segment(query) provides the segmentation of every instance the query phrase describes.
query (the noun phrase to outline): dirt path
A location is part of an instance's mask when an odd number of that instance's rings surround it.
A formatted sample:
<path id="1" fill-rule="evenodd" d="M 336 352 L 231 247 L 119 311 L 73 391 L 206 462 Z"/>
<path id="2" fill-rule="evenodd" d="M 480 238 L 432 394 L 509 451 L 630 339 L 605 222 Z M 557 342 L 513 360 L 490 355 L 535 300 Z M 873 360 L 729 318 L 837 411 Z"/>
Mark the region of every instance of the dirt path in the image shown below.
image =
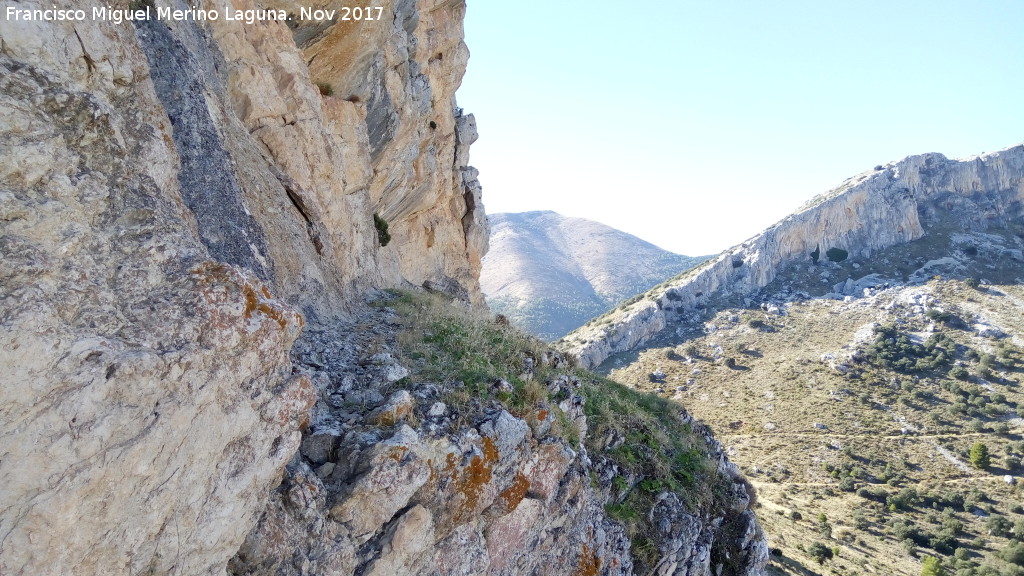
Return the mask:
<path id="1" fill-rule="evenodd" d="M 936 434 L 900 434 L 888 435 L 866 434 L 837 434 L 824 431 L 817 433 L 777 432 L 769 432 L 761 434 L 734 434 L 716 433 L 717 437 L 722 439 L 737 438 L 769 438 L 776 437 L 799 438 L 841 438 L 900 439 L 930 439 L 976 437 L 992 436 L 994 433 L 958 433 Z M 1021 434 L 1020 430 L 1012 430 L 1009 434 Z"/>
<path id="2" fill-rule="evenodd" d="M 825 487 L 829 486 L 834 487 L 838 486 L 838 482 L 766 482 L 755 480 L 750 480 L 755 487 L 768 486 L 774 486 L 782 488 L 789 486 L 808 486 Z M 1002 477 L 993 475 L 987 475 L 983 476 L 972 476 L 961 478 L 949 479 L 938 482 L 940 484 L 958 484 L 967 483 L 975 481 L 989 482 L 994 481 L 1002 482 Z"/>
<path id="3" fill-rule="evenodd" d="M 963 472 L 967 473 L 971 471 L 970 467 L 965 463 L 955 456 L 952 452 L 936 443 L 935 446 L 937 452 L 944 458 Z"/>

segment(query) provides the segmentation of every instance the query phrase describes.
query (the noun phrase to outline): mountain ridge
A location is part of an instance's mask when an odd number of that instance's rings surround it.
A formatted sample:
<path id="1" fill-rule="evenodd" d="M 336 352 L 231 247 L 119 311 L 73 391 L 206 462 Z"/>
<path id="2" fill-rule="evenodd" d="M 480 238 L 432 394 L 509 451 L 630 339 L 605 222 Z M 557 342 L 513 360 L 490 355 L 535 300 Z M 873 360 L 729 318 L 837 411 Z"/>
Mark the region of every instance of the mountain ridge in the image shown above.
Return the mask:
<path id="1" fill-rule="evenodd" d="M 1024 201 L 1024 144 L 962 160 L 950 160 L 938 153 L 912 156 L 851 177 L 835 189 L 810 201 L 804 208 L 693 270 L 654 289 L 622 311 L 606 314 L 600 327 L 584 327 L 567 336 L 559 346 L 578 357 L 585 366 L 598 366 L 613 354 L 633 349 L 663 330 L 669 324 L 707 305 L 713 296 L 746 297 L 767 285 L 784 266 L 799 262 L 828 262 L 828 250 L 837 250 L 835 258 L 868 257 L 875 251 L 924 237 L 927 229 L 985 230 L 990 226 L 1016 226 Z"/>
<path id="2" fill-rule="evenodd" d="M 1024 571 L 1024 510 L 1020 505 L 1024 425 L 1020 384 L 1024 378 L 1024 225 L 1024 146 L 954 161 L 936 153 L 912 156 L 854 176 L 757 235 L 699 267 L 667 281 L 556 343 L 621 384 L 678 402 L 716 430 L 726 450 L 759 492 L 758 512 L 774 551 L 766 573 L 776 576 L 838 576 L 870 573 L 916 576 L 934 562 L 956 576 L 1017 576 Z"/>

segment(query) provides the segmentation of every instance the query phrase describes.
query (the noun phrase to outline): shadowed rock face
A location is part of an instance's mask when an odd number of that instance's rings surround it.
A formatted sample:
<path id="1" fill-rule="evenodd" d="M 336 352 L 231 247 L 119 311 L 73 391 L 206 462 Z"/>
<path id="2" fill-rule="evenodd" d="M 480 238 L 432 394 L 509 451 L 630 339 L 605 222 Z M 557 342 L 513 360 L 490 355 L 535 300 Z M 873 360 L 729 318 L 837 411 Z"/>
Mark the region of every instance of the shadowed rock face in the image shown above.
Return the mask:
<path id="1" fill-rule="evenodd" d="M 579 356 L 583 365 L 596 366 L 613 354 L 637 347 L 664 329 L 667 324 L 708 303 L 710 298 L 749 295 L 770 283 L 782 267 L 797 262 L 812 263 L 813 253 L 823 262 L 829 249 L 839 249 L 851 256 L 864 258 L 879 250 L 921 238 L 938 227 L 969 231 L 1018 225 L 1024 203 L 1024 145 L 964 160 L 950 160 L 938 153 L 913 156 L 849 179 L 831 193 L 813 200 L 808 205 L 753 238 L 725 252 L 692 273 L 618 314 L 608 326 L 599 328 L 583 327 L 566 338 L 565 349 Z"/>
<path id="2" fill-rule="evenodd" d="M 693 266 L 701 259 L 670 253 L 631 235 L 589 220 L 565 217 L 553 212 L 544 211 L 515 214 L 491 214 L 491 245 L 481 273 L 481 285 L 493 312 L 504 314 L 528 331 L 548 340 L 554 340 L 613 307 L 621 301 Z"/>

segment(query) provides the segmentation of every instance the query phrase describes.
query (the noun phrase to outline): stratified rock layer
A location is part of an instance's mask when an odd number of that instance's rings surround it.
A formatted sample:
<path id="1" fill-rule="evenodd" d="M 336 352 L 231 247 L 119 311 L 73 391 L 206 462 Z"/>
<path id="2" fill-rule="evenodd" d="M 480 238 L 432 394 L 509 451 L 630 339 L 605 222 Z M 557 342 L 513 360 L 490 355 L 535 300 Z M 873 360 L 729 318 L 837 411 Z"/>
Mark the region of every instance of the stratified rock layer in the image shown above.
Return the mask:
<path id="1" fill-rule="evenodd" d="M 950 160 L 938 153 L 913 156 L 847 180 L 840 187 L 759 234 L 615 315 L 605 326 L 584 327 L 567 336 L 562 346 L 587 366 L 597 366 L 613 354 L 634 349 L 662 331 L 670 323 L 717 298 L 749 295 L 770 283 L 778 271 L 793 262 L 827 260 L 829 250 L 838 249 L 837 258 L 854 257 L 865 258 L 878 250 L 921 238 L 934 226 L 967 231 L 982 231 L 993 226 L 1015 226 L 1024 213 L 1024 145 L 1005 150 L 964 160 Z"/>

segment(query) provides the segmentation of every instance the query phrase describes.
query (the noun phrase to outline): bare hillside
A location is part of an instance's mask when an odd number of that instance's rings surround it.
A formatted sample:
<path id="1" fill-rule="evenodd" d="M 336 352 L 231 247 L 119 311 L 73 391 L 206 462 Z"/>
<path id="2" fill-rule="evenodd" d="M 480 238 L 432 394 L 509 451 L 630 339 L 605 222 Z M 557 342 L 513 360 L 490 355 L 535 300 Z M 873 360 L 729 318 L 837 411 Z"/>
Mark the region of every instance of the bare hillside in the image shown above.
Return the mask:
<path id="1" fill-rule="evenodd" d="M 566 217 L 551 211 L 503 213 L 489 215 L 491 226 L 490 249 L 483 261 L 481 284 L 489 305 L 495 312 L 504 314 L 530 332 L 548 340 L 559 338 L 588 320 L 609 310 L 622 300 L 644 290 L 698 263 L 702 259 L 671 253 L 629 234 L 590 220 Z"/>

